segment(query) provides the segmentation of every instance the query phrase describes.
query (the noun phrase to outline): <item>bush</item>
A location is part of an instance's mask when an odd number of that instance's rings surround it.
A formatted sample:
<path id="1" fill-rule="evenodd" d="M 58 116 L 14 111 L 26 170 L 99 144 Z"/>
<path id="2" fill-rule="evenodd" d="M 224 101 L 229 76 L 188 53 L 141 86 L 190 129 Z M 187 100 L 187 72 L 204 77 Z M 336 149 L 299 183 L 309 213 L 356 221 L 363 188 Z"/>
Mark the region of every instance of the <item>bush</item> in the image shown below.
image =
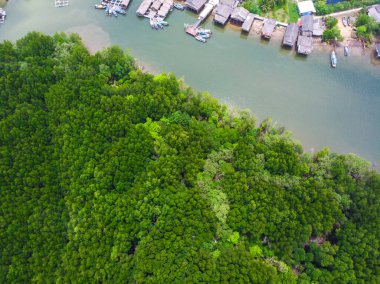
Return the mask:
<path id="1" fill-rule="evenodd" d="M 322 36 L 322 40 L 325 42 L 331 42 L 336 40 L 338 41 L 342 41 L 343 38 L 341 34 L 339 29 L 336 27 L 331 28 L 333 29 L 326 29 L 323 34 Z"/>
<path id="2" fill-rule="evenodd" d="M 330 17 L 329 16 L 326 20 L 326 26 L 328 29 L 332 29 L 333 27 L 337 25 L 338 22 L 336 18 Z"/>

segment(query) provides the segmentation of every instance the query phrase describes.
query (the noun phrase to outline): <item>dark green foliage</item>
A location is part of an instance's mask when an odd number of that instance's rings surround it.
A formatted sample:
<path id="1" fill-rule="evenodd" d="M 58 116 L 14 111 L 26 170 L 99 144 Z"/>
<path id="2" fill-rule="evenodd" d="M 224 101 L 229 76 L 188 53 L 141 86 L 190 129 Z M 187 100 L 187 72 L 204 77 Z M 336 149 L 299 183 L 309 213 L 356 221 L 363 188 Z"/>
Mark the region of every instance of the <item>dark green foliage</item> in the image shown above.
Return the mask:
<path id="1" fill-rule="evenodd" d="M 332 29 L 333 27 L 337 25 L 338 21 L 336 18 L 332 17 L 328 17 L 325 21 L 325 24 L 328 29 Z"/>
<path id="2" fill-rule="evenodd" d="M 380 220 L 379 216 L 380 176 L 364 161 L 353 154 L 343 155 L 331 154 L 328 149 L 323 149 L 312 156 L 303 152 L 302 148 L 283 127 L 276 127 L 269 118 L 257 126 L 249 111 L 231 112 L 208 94 L 199 94 L 186 87 L 172 75 L 143 75 L 135 66 L 133 59 L 114 46 L 91 56 L 76 35 L 57 34 L 51 37 L 36 33 L 31 33 L 14 44 L 7 42 L 0 44 L 0 223 L 0 283 L 7 283 L 261 283 L 379 283 L 379 250 Z"/>
<path id="3" fill-rule="evenodd" d="M 380 33 L 380 24 L 375 21 L 375 19 L 369 16 L 364 13 L 361 13 L 355 23 L 356 28 L 357 26 L 356 32 L 357 36 L 361 39 L 365 41 L 370 42 L 373 38 L 375 36 Z"/>
<path id="4" fill-rule="evenodd" d="M 317 15 L 325 15 L 330 14 L 335 12 L 348 10 L 356 8 L 364 8 L 368 6 L 380 3 L 380 0 L 360 0 L 342 1 L 338 3 L 334 4 L 326 4 L 326 0 L 319 0 L 315 2 L 314 3 L 317 13 Z"/>
<path id="5" fill-rule="evenodd" d="M 332 42 L 341 41 L 343 38 L 340 31 L 337 26 L 337 19 L 332 17 L 328 17 L 325 22 L 326 24 L 326 30 L 323 32 L 322 39 L 325 42 Z"/>

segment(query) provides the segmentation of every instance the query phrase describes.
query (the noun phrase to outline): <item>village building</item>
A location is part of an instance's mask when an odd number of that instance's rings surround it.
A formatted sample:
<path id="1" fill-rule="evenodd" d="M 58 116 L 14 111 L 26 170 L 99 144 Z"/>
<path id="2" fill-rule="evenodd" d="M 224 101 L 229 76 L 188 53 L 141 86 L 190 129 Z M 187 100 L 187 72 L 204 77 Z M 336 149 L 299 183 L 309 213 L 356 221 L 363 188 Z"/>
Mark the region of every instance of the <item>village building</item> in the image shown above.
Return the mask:
<path id="1" fill-rule="evenodd" d="M 298 36 L 299 28 L 296 23 L 289 23 L 286 29 L 283 40 L 283 44 L 284 46 L 293 47 L 295 44 Z"/>
<path id="2" fill-rule="evenodd" d="M 297 46 L 297 51 L 299 54 L 303 54 L 306 55 L 310 54 L 313 48 L 313 41 L 312 37 L 304 36 L 300 35 L 299 37 L 298 35 Z"/>
<path id="3" fill-rule="evenodd" d="M 378 5 L 374 5 L 368 8 L 367 11 L 368 16 L 372 17 L 377 23 L 380 23 L 380 4 Z"/>
<path id="4" fill-rule="evenodd" d="M 216 23 L 224 26 L 226 24 L 230 17 L 233 11 L 233 7 L 230 6 L 225 4 L 223 4 L 217 6 L 214 17 L 214 22 Z"/>
<path id="5" fill-rule="evenodd" d="M 311 15 L 306 15 L 301 17 L 301 35 L 306 36 L 313 36 L 313 25 L 314 27 L 313 16 Z"/>
<path id="6" fill-rule="evenodd" d="M 137 11 L 136 12 L 137 15 L 140 16 L 144 16 L 147 12 L 153 2 L 152 0 L 144 0 L 140 5 Z"/>
<path id="7" fill-rule="evenodd" d="M 270 39 L 274 31 L 277 24 L 276 20 L 272 19 L 265 19 L 264 22 L 262 29 L 261 35 L 263 38 Z"/>
<path id="8" fill-rule="evenodd" d="M 254 21 L 255 15 L 251 13 L 249 13 L 247 17 L 242 26 L 242 31 L 248 33 L 249 33 L 250 30 Z"/>
<path id="9" fill-rule="evenodd" d="M 240 3 L 239 2 L 238 0 L 220 0 L 219 3 L 221 5 L 225 5 L 229 6 L 233 8 L 238 7 L 236 6 Z"/>
<path id="10" fill-rule="evenodd" d="M 313 36 L 320 37 L 323 35 L 324 29 L 324 23 L 322 19 L 323 18 L 314 18 L 313 21 Z"/>
<path id="11" fill-rule="evenodd" d="M 248 16 L 250 14 L 248 10 L 247 10 L 243 7 L 236 7 L 233 11 L 231 15 L 231 23 L 241 26 L 244 22 Z"/>
<path id="12" fill-rule="evenodd" d="M 186 8 L 198 14 L 205 5 L 207 2 L 207 0 L 187 0 L 186 3 Z"/>
<path id="13" fill-rule="evenodd" d="M 151 6 L 151 9 L 155 11 L 158 11 L 160 8 L 162 4 L 159 0 L 155 0 Z"/>
<path id="14" fill-rule="evenodd" d="M 301 1 L 297 3 L 298 7 L 299 15 L 302 16 L 307 15 L 311 15 L 316 13 L 316 10 L 312 1 L 308 0 L 309 1 Z"/>

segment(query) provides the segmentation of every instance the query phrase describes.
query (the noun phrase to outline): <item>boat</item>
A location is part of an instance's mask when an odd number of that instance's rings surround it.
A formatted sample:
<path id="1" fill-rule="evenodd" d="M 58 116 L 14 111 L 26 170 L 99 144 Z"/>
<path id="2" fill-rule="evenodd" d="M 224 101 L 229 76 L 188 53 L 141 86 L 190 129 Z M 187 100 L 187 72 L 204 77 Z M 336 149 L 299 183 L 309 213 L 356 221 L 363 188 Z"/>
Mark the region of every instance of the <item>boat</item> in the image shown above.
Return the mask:
<path id="1" fill-rule="evenodd" d="M 1 8 L 0 9 L 0 23 L 4 23 L 6 18 L 6 11 Z"/>
<path id="2" fill-rule="evenodd" d="M 175 8 L 180 10 L 183 11 L 185 7 L 182 5 L 178 3 L 174 3 L 173 5 Z"/>
<path id="3" fill-rule="evenodd" d="M 200 36 L 195 36 L 195 39 L 201 42 L 205 43 L 206 41 L 206 39 Z"/>
<path id="4" fill-rule="evenodd" d="M 346 27 L 347 25 L 347 18 L 344 16 L 342 19 L 343 26 Z"/>
<path id="5" fill-rule="evenodd" d="M 208 29 L 198 28 L 198 32 L 203 33 L 213 34 L 212 33 L 212 31 Z"/>
<path id="6" fill-rule="evenodd" d="M 126 11 L 122 8 L 119 6 L 115 6 L 114 9 L 114 11 L 120 14 L 125 15 L 126 13 Z"/>
<path id="7" fill-rule="evenodd" d="M 167 22 L 163 20 L 159 20 L 158 23 L 164 26 L 168 26 L 169 25 L 168 22 Z"/>
<path id="8" fill-rule="evenodd" d="M 154 29 L 158 29 L 158 28 L 157 24 L 153 18 L 150 18 L 150 26 Z"/>
<path id="9" fill-rule="evenodd" d="M 100 4 L 95 4 L 95 9 L 105 9 L 106 7 L 106 5 Z"/>
<path id="10" fill-rule="evenodd" d="M 349 52 L 349 49 L 347 45 L 345 46 L 344 47 L 344 55 L 347 56 L 348 56 Z"/>
<path id="11" fill-rule="evenodd" d="M 350 26 L 351 26 L 351 18 L 349 17 L 347 17 L 347 25 Z"/>
<path id="12" fill-rule="evenodd" d="M 212 34 L 203 31 L 199 31 L 198 29 L 197 34 L 205 38 L 209 38 L 211 35 Z"/>
<path id="13" fill-rule="evenodd" d="M 198 36 L 202 36 L 201 37 L 206 39 L 210 38 L 210 34 L 204 33 L 198 33 Z"/>
<path id="14" fill-rule="evenodd" d="M 337 64 L 337 60 L 336 55 L 334 49 L 331 54 L 331 65 L 334 69 L 335 68 Z"/>

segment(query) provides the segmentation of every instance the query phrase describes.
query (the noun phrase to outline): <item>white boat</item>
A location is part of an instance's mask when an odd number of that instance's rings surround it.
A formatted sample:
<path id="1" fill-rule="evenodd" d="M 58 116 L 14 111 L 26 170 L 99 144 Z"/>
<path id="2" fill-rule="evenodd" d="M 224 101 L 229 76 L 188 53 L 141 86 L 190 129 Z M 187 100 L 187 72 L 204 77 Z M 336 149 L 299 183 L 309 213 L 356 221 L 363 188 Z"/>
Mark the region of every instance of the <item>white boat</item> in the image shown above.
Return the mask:
<path id="1" fill-rule="evenodd" d="M 176 9 L 183 10 L 184 10 L 185 7 L 182 5 L 178 3 L 174 3 L 173 5 Z"/>
<path id="2" fill-rule="evenodd" d="M 100 4 L 95 4 L 95 9 L 105 9 L 106 7 L 106 5 Z"/>
<path id="3" fill-rule="evenodd" d="M 348 56 L 349 52 L 349 49 L 347 45 L 345 46 L 344 47 L 344 55 L 347 56 Z"/>
<path id="4" fill-rule="evenodd" d="M 164 26 L 168 26 L 169 25 L 168 22 L 161 20 L 162 21 L 158 21 L 158 23 Z"/>
<path id="5" fill-rule="evenodd" d="M 206 39 L 200 36 L 196 36 L 195 39 L 201 42 L 205 43 L 206 41 Z"/>
<path id="6" fill-rule="evenodd" d="M 198 32 L 201 33 L 206 33 L 211 35 L 212 33 L 213 32 L 209 29 L 198 28 Z"/>
<path id="7" fill-rule="evenodd" d="M 331 54 L 331 59 L 330 57 L 331 61 L 331 65 L 334 69 L 335 68 L 337 64 L 337 60 L 336 55 L 334 49 Z"/>
<path id="8" fill-rule="evenodd" d="M 342 19 L 343 26 L 346 27 L 347 25 L 347 18 L 344 16 Z"/>
<path id="9" fill-rule="evenodd" d="M 207 39 L 211 37 L 210 34 L 204 33 L 198 33 L 198 36 L 202 36 L 200 37 Z"/>

